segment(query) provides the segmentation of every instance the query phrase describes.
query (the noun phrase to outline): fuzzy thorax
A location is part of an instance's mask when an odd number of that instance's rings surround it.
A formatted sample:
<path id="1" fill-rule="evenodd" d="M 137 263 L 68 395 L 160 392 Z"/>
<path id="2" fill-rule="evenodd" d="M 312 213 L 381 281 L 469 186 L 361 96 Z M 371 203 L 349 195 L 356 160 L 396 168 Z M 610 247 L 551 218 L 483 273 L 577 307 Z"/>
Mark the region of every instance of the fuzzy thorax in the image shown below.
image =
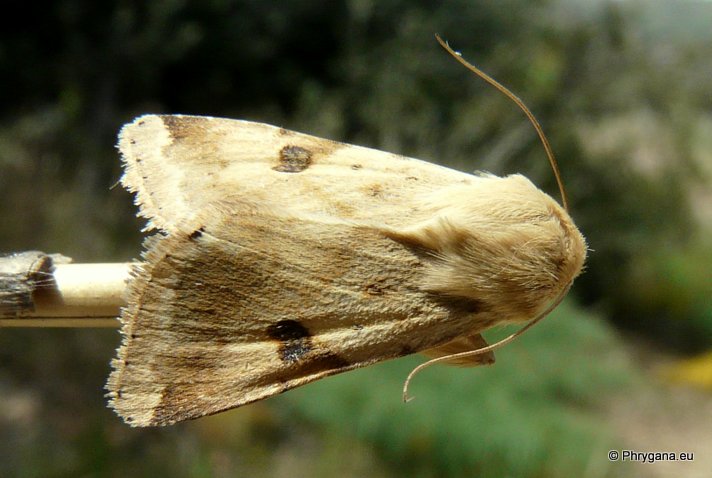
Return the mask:
<path id="1" fill-rule="evenodd" d="M 460 298 L 479 304 L 479 309 L 497 317 L 497 322 L 517 322 L 532 319 L 551 301 L 557 298 L 581 272 L 585 261 L 587 248 L 585 240 L 566 211 L 552 198 L 538 189 L 524 176 L 512 175 L 507 177 L 479 176 L 475 188 L 468 186 L 448 188 L 428 197 L 422 207 L 433 212 L 432 219 L 400 234 L 400 239 L 430 250 L 423 287 L 427 290 L 447 297 Z"/>

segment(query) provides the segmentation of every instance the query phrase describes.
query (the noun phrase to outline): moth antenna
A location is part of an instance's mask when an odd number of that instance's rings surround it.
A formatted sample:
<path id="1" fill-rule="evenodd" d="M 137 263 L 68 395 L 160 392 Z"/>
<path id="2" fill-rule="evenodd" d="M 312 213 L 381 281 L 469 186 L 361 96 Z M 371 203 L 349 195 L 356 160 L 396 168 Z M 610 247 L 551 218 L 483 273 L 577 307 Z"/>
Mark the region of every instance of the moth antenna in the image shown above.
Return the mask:
<path id="1" fill-rule="evenodd" d="M 407 377 L 404 383 L 403 392 L 403 401 L 407 402 L 413 398 L 408 396 L 408 390 L 410 383 L 414 376 L 424 369 L 437 363 L 452 359 L 466 358 L 482 354 L 494 350 L 503 346 L 512 341 L 539 322 L 558 306 L 567 294 L 572 284 L 571 281 L 567 286 L 550 305 L 550 306 L 522 328 L 503 339 L 491 345 L 474 350 L 457 353 L 432 359 L 419 365 L 412 370 Z"/>
<path id="2" fill-rule="evenodd" d="M 475 66 L 465 60 L 460 53 L 453 50 L 437 33 L 435 36 L 440 45 L 453 57 L 468 69 L 509 98 L 523 111 L 535 129 L 545 150 L 559 189 L 564 209 L 568 212 L 568 201 L 558 165 L 548 140 L 541 126 L 532 113 L 521 99 L 500 83 Z M 492 351 L 505 345 L 517 338 L 540 321 L 559 305 L 568 292 L 573 282 L 570 282 L 546 309 L 521 329 L 494 344 L 474 350 L 444 356 L 432 359 L 414 368 L 406 378 L 403 389 L 403 399 L 405 403 L 412 399 L 408 395 L 409 385 L 414 376 L 426 368 L 437 363 L 453 359 L 467 358 Z"/>
<path id="3" fill-rule="evenodd" d="M 561 196 L 563 208 L 568 212 L 568 201 L 558 165 L 548 140 L 541 126 L 533 114 L 519 97 L 518 97 L 507 88 L 484 72 L 464 59 L 460 53 L 455 51 L 437 34 L 435 36 L 440 45 L 453 57 L 460 63 L 513 101 L 525 114 L 535 129 L 544 148 L 553 171 Z"/>

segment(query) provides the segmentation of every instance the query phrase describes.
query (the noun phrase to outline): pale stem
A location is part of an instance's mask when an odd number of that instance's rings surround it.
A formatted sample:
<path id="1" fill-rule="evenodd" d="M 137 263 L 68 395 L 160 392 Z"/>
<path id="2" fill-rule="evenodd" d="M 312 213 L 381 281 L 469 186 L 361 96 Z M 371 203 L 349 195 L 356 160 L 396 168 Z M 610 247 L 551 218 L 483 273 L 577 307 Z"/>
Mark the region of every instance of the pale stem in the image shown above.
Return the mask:
<path id="1" fill-rule="evenodd" d="M 3 291 L 0 291 L 0 327 L 119 327 L 117 318 L 121 307 L 127 305 L 124 296 L 132 265 L 128 263 L 98 263 L 96 264 L 55 264 L 51 272 L 41 272 L 41 280 L 36 280 L 31 292 L 31 299 L 25 308 L 2 303 Z"/>

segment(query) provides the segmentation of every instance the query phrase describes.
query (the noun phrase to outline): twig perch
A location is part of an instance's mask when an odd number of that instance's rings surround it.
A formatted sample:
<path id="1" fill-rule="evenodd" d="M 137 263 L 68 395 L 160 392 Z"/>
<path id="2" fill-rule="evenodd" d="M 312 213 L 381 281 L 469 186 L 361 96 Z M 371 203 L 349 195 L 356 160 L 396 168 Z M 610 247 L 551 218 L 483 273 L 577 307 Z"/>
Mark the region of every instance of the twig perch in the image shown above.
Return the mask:
<path id="1" fill-rule="evenodd" d="M 69 259 L 60 255 L 50 255 L 35 251 L 31 251 L 0 257 L 0 327 L 117 327 L 120 308 L 125 305 L 124 294 L 131 264 L 127 263 L 103 264 L 71 264 Z"/>

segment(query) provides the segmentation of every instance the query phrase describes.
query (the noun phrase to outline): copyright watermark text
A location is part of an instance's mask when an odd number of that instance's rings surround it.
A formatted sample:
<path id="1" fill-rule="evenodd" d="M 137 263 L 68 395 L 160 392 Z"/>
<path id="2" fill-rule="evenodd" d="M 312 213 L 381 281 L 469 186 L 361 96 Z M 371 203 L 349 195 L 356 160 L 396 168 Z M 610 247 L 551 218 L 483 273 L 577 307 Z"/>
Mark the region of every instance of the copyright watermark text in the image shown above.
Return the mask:
<path id="1" fill-rule="evenodd" d="M 652 463 L 664 461 L 668 462 L 683 461 L 694 461 L 694 452 L 679 452 L 665 451 L 643 452 L 623 449 L 621 450 L 610 450 L 608 453 L 608 459 L 611 461 Z"/>

